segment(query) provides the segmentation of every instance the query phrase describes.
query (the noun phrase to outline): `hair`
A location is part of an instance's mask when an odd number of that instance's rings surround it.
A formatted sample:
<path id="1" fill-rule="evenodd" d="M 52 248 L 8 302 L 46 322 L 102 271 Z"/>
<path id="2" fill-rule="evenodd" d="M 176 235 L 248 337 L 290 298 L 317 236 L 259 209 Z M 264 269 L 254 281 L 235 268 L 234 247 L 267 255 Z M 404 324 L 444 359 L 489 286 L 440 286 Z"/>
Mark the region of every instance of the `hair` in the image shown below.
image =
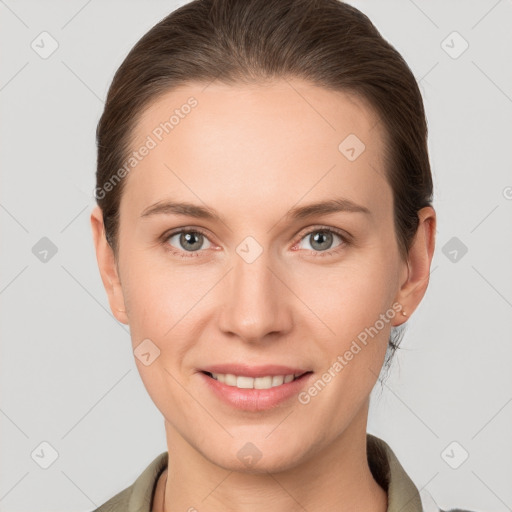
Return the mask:
<path id="1" fill-rule="evenodd" d="M 418 226 L 418 211 L 423 207 L 432 205 L 433 187 L 427 144 L 427 123 L 421 94 L 413 73 L 396 49 L 384 39 L 366 15 L 354 7 L 339 0 L 194 0 L 178 8 L 155 25 L 136 43 L 115 73 L 96 132 L 97 149 L 96 191 L 102 191 L 96 198 L 103 215 L 106 238 L 117 258 L 118 244 L 119 210 L 125 178 L 119 179 L 119 173 L 131 152 L 135 128 L 143 112 L 163 95 L 176 87 L 190 83 L 209 83 L 215 80 L 228 85 L 253 84 L 288 78 L 298 78 L 328 89 L 354 95 L 370 106 L 383 126 L 385 174 L 393 192 L 394 226 L 401 257 L 406 260 Z M 391 359 L 401 340 L 403 333 L 401 327 L 392 329 L 384 366 L 388 370 Z"/>

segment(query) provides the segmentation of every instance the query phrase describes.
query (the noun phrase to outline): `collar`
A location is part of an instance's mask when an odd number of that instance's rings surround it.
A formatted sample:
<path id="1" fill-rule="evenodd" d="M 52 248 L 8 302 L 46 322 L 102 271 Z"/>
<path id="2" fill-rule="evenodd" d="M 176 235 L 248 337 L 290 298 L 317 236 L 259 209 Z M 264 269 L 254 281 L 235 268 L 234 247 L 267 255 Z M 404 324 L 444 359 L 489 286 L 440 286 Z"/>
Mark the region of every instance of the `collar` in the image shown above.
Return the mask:
<path id="1" fill-rule="evenodd" d="M 388 497 L 388 503 L 387 512 L 423 512 L 421 498 L 417 488 L 404 469 L 388 444 L 381 439 L 371 434 L 367 433 L 367 456 L 370 469 L 376 481 L 386 490 Z"/>

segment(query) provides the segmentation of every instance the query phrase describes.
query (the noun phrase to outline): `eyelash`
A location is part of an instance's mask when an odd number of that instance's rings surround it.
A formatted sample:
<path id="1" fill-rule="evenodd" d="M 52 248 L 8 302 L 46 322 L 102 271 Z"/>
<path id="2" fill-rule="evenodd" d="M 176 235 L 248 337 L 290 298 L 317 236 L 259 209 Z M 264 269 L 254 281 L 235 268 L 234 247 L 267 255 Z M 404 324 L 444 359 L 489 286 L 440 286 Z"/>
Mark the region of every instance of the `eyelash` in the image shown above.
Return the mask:
<path id="1" fill-rule="evenodd" d="M 337 235 L 343 242 L 337 247 L 333 249 L 322 251 L 309 251 L 311 256 L 316 257 L 326 257 L 335 256 L 352 243 L 349 237 L 337 229 L 319 225 L 298 237 L 297 241 L 292 245 L 295 245 L 307 236 L 317 232 L 331 233 Z M 199 228 L 185 227 L 178 230 L 163 234 L 161 238 L 161 242 L 165 249 L 167 251 L 176 256 L 183 258 L 200 257 L 202 250 L 189 252 L 177 250 L 171 246 L 168 242 L 170 238 L 178 234 L 185 233 L 197 233 L 202 235 L 209 240 L 207 233 Z"/>

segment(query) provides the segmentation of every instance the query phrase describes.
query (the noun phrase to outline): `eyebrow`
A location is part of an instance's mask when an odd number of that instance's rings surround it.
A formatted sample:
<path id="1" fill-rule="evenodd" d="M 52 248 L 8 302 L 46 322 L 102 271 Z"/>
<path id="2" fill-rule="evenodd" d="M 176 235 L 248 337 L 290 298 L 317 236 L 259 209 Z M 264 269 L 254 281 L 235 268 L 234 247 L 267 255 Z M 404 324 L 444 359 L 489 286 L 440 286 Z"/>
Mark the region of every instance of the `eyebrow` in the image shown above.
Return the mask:
<path id="1" fill-rule="evenodd" d="M 348 212 L 363 213 L 367 215 L 372 215 L 369 209 L 350 200 L 345 198 L 335 198 L 290 209 L 284 216 L 286 219 L 297 220 L 308 218 L 317 215 L 322 215 L 341 212 Z M 214 209 L 186 202 L 163 201 L 150 206 L 141 213 L 141 218 L 147 217 L 159 214 L 170 215 L 174 214 L 224 222 L 222 218 Z"/>

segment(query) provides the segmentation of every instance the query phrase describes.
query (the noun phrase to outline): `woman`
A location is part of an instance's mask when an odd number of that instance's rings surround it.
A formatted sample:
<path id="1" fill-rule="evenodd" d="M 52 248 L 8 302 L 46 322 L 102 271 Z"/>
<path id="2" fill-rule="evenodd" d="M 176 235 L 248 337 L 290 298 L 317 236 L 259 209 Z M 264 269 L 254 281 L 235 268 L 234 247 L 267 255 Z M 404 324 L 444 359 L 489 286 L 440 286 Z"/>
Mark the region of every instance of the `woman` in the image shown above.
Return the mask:
<path id="1" fill-rule="evenodd" d="M 97 206 L 91 214 L 91 221 L 100 273 L 115 317 L 130 327 L 134 354 L 145 388 L 164 417 L 168 451 L 157 457 L 134 483 L 96 510 L 191 511 L 307 510 L 312 511 L 423 511 L 419 492 L 385 441 L 366 433 L 370 392 L 397 346 L 396 329 L 414 312 L 426 292 L 435 244 L 436 213 L 432 207 L 432 180 L 427 149 L 427 128 L 421 94 L 408 65 L 359 10 L 335 0 L 196 0 L 179 8 L 152 28 L 135 46 L 115 74 L 98 128 Z"/>

